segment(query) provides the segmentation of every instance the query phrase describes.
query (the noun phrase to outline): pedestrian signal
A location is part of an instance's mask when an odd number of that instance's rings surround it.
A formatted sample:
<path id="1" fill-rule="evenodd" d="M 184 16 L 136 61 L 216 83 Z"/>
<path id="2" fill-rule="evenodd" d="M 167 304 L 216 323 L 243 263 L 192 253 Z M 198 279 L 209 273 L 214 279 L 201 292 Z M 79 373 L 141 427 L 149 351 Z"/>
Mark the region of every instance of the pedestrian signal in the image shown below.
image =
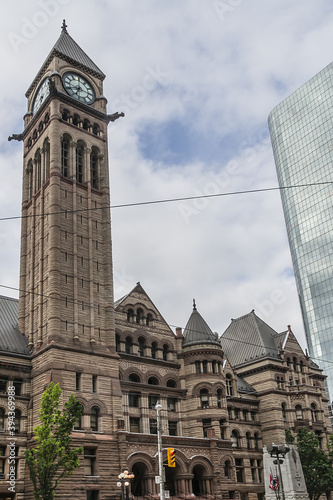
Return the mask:
<path id="1" fill-rule="evenodd" d="M 170 467 L 174 467 L 176 466 L 175 455 L 175 450 L 172 448 L 167 448 L 168 466 Z"/>

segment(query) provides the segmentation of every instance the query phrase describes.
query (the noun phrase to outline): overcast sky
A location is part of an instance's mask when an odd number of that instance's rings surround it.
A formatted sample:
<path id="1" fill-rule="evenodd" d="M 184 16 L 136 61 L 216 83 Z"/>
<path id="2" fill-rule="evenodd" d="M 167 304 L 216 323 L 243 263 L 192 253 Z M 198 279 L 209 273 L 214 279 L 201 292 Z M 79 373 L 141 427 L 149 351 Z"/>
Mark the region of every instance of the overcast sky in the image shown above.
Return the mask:
<path id="1" fill-rule="evenodd" d="M 108 112 L 123 111 L 127 115 L 109 126 L 110 183 L 113 205 L 275 187 L 277 180 L 267 124 L 268 113 L 282 100 L 332 61 L 333 3 L 329 0 L 30 0 L 1 1 L 0 8 L 2 77 L 0 81 L 1 116 L 0 151 L 1 190 L 0 217 L 19 216 L 21 199 L 22 143 L 6 141 L 8 136 L 22 131 L 26 104 L 25 93 L 60 34 L 62 19 L 66 19 L 69 34 L 106 74 L 104 93 L 108 100 Z M 279 192 L 274 191 L 152 205 L 112 209 L 112 228 L 116 299 L 129 292 L 139 280 L 169 325 L 184 327 L 192 310 L 192 298 L 196 299 L 198 309 L 213 331 L 223 333 L 230 321 L 255 309 L 256 313 L 277 331 L 285 330 L 289 323 L 304 348 L 305 341 Z M 20 220 L 0 221 L 0 281 L 2 285 L 19 288 Z M 0 287 L 0 294 L 17 297 L 17 292 Z"/>

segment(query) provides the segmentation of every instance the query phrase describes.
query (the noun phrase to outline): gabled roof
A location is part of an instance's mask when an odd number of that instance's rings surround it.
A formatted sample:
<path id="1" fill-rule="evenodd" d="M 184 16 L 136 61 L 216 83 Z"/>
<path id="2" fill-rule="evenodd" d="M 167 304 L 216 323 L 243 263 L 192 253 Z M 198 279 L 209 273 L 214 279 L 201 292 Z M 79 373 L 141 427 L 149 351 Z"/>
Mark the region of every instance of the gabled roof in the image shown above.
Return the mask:
<path id="1" fill-rule="evenodd" d="M 235 366 L 264 357 L 271 357 L 281 359 L 278 345 L 281 339 L 278 333 L 257 316 L 254 311 L 237 319 L 232 320 L 230 325 L 222 335 L 221 340 L 222 347 L 231 364 Z"/>
<path id="2" fill-rule="evenodd" d="M 114 303 L 116 313 L 117 312 L 123 312 L 124 308 L 134 306 L 141 303 L 149 310 L 150 310 L 156 314 L 156 322 L 155 326 L 164 330 L 168 330 L 170 335 L 175 336 L 170 327 L 161 314 L 151 299 L 142 286 L 139 281 L 134 288 L 128 293 L 119 299 Z"/>
<path id="3" fill-rule="evenodd" d="M 0 351 L 21 355 L 30 356 L 30 352 L 28 346 L 28 340 L 18 329 L 18 300 L 2 296 L 0 296 Z"/>
<path id="4" fill-rule="evenodd" d="M 237 376 L 237 386 L 238 392 L 240 392 L 250 394 L 256 394 L 257 392 L 250 384 L 243 379 L 241 377 Z"/>
<path id="5" fill-rule="evenodd" d="M 193 303 L 193 310 L 191 315 L 187 323 L 183 333 L 184 338 L 182 346 L 185 347 L 192 345 L 201 344 L 205 344 L 210 343 L 222 347 L 216 335 L 212 331 L 208 325 L 199 313 L 196 308 L 195 300 Z"/>
<path id="6" fill-rule="evenodd" d="M 32 90 L 39 82 L 44 72 L 50 63 L 52 59 L 56 56 L 85 71 L 104 80 L 105 75 L 99 68 L 72 38 L 68 33 L 66 27 L 64 20 L 60 36 L 47 57 L 32 84 L 29 88 L 25 96 L 28 97 Z"/>

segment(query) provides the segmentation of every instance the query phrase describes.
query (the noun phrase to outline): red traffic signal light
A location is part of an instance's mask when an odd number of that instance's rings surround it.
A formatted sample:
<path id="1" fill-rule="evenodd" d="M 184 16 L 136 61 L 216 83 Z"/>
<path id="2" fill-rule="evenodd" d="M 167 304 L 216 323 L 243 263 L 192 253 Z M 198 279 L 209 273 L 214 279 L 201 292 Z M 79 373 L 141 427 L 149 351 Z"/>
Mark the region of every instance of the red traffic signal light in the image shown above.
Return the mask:
<path id="1" fill-rule="evenodd" d="M 172 448 L 167 448 L 168 466 L 170 467 L 174 467 L 176 466 L 175 455 L 175 450 Z"/>

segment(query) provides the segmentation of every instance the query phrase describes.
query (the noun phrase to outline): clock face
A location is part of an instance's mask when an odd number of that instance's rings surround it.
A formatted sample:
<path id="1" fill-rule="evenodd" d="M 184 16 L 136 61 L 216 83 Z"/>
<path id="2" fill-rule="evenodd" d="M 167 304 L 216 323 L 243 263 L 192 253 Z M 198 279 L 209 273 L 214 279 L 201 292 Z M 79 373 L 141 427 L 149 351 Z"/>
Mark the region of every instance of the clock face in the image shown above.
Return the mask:
<path id="1" fill-rule="evenodd" d="M 35 115 L 46 100 L 48 96 L 50 93 L 49 83 L 48 78 L 45 78 L 41 84 L 38 90 L 34 101 L 33 108 L 32 110 L 34 115 Z"/>
<path id="2" fill-rule="evenodd" d="M 62 78 L 63 85 L 66 91 L 70 96 L 79 101 L 88 105 L 92 104 L 95 100 L 96 96 L 93 88 L 91 84 L 84 78 L 80 75 L 76 73 L 72 72 L 66 72 Z"/>

